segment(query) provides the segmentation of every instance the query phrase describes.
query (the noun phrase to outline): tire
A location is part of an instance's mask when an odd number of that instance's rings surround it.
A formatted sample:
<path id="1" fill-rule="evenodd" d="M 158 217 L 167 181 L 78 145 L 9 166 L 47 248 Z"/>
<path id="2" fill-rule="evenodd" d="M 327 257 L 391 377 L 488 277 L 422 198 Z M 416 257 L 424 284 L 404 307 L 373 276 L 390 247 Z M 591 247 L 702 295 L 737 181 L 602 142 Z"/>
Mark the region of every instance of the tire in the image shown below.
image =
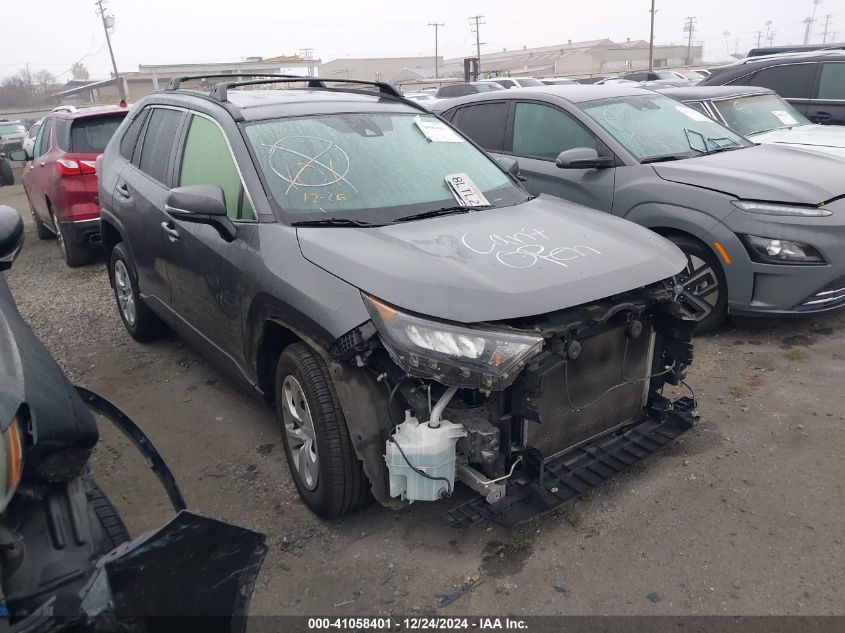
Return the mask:
<path id="1" fill-rule="evenodd" d="M 0 186 L 9 186 L 14 184 L 14 177 L 12 169 L 10 163 L 4 159 L 0 159 Z"/>
<path id="2" fill-rule="evenodd" d="M 136 340 L 140 342 L 145 342 L 153 340 L 161 336 L 167 329 L 163 321 L 156 316 L 143 301 L 139 294 L 137 273 L 130 257 L 124 244 L 120 242 L 115 245 L 110 254 L 109 261 L 109 271 L 119 315 L 128 333 Z"/>
<path id="3" fill-rule="evenodd" d="M 354 451 L 345 419 L 324 361 L 313 350 L 303 343 L 296 343 L 287 347 L 280 356 L 276 369 L 275 388 L 276 411 L 288 464 L 299 493 L 306 505 L 320 517 L 331 519 L 346 515 L 370 501 L 369 482 Z M 309 469 L 300 467 L 298 459 L 311 464 L 310 478 L 305 474 Z M 310 417 L 310 443 L 308 431 Z"/>
<path id="4" fill-rule="evenodd" d="M 70 267 L 77 267 L 89 262 L 93 256 L 93 252 L 79 245 L 67 241 L 65 232 L 61 225 L 57 220 L 52 206 L 48 206 L 51 218 L 52 219 L 58 244 L 63 257 L 66 263 Z"/>
<path id="5" fill-rule="evenodd" d="M 45 226 L 36 213 L 29 197 L 28 193 L 25 188 L 24 190 L 30 210 L 37 237 L 41 240 L 55 239 L 56 235 Z"/>
<path id="6" fill-rule="evenodd" d="M 715 254 L 705 245 L 697 240 L 681 236 L 669 236 L 670 240 L 682 250 L 687 259 L 687 268 L 676 277 L 676 281 L 683 289 L 679 298 L 686 319 L 698 321 L 694 333 L 701 334 L 713 331 L 724 322 L 727 316 L 728 300 L 728 290 L 724 271 Z"/>
<path id="7" fill-rule="evenodd" d="M 132 540 L 129 533 L 117 511 L 103 492 L 92 478 L 88 478 L 86 485 L 86 496 L 104 532 L 104 538 L 101 544 L 101 553 L 106 553 L 121 544 Z"/>

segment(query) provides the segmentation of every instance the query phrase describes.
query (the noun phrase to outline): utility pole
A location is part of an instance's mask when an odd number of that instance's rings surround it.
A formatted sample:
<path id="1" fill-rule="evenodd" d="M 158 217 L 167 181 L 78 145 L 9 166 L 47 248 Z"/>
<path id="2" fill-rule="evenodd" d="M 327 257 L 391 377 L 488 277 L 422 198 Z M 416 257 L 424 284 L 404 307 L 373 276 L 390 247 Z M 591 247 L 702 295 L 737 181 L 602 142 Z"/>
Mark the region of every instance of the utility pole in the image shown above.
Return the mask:
<path id="1" fill-rule="evenodd" d="M 726 55 L 730 55 L 729 46 L 729 41 L 728 39 L 730 35 L 729 31 L 725 30 L 723 33 L 725 40 L 726 51 Z"/>
<path id="2" fill-rule="evenodd" d="M 433 26 L 435 29 L 435 79 L 439 79 L 438 64 L 438 35 L 439 27 L 445 27 L 445 23 L 439 23 L 435 22 L 433 23 L 428 23 L 428 26 Z"/>
<path id="3" fill-rule="evenodd" d="M 481 65 L 480 44 L 481 46 L 480 37 L 480 33 L 479 26 L 487 23 L 479 21 L 485 17 L 482 15 L 476 15 L 469 18 L 470 22 L 475 21 L 475 28 L 471 29 L 476 35 L 477 63 L 476 70 L 478 79 L 481 75 Z"/>
<path id="4" fill-rule="evenodd" d="M 313 59 L 312 54 L 314 50 L 313 48 L 303 48 L 299 49 L 303 59 L 306 61 L 310 61 Z M 309 64 L 307 67 L 307 74 L 309 77 L 313 76 L 313 67 Z"/>
<path id="5" fill-rule="evenodd" d="M 813 11 L 812 16 L 805 19 L 804 22 L 806 25 L 804 40 L 804 44 L 808 44 L 809 42 L 812 26 L 815 21 L 815 16 L 818 4 L 820 4 L 821 0 L 813 0 Z"/>
<path id="6" fill-rule="evenodd" d="M 687 64 L 691 66 L 693 64 L 692 51 L 692 41 L 695 29 L 695 24 L 696 16 L 689 16 L 685 18 L 684 32 L 688 32 L 688 59 Z"/>
<path id="7" fill-rule="evenodd" d="M 832 18 L 832 14 L 827 14 L 825 17 L 825 22 L 823 38 L 823 44 L 827 42 L 827 37 L 829 28 L 830 20 L 831 16 Z"/>
<path id="8" fill-rule="evenodd" d="M 776 34 L 776 31 L 772 30 L 769 34 L 768 40 L 768 44 L 770 47 L 774 46 L 774 38 Z"/>
<path id="9" fill-rule="evenodd" d="M 655 0 L 651 0 L 650 19 L 650 29 L 649 52 L 649 59 L 648 70 L 651 71 L 653 70 L 653 58 L 654 36 L 654 19 L 656 11 L 655 6 Z"/>
<path id="10" fill-rule="evenodd" d="M 95 4 L 98 8 L 102 21 L 111 61 L 113 72 L 121 100 L 125 100 L 126 96 L 123 84 L 118 72 L 110 39 L 108 21 L 109 17 L 113 25 L 113 16 L 106 16 L 104 4 L 104 0 L 96 0 Z"/>
<path id="11" fill-rule="evenodd" d="M 762 39 L 762 31 L 758 30 L 757 33 L 757 48 L 759 48 L 761 47 Z"/>
<path id="12" fill-rule="evenodd" d="M 772 22 L 773 21 L 769 20 L 765 22 L 766 30 L 766 34 L 765 39 L 764 41 L 768 44 L 766 45 L 771 46 L 771 26 Z"/>

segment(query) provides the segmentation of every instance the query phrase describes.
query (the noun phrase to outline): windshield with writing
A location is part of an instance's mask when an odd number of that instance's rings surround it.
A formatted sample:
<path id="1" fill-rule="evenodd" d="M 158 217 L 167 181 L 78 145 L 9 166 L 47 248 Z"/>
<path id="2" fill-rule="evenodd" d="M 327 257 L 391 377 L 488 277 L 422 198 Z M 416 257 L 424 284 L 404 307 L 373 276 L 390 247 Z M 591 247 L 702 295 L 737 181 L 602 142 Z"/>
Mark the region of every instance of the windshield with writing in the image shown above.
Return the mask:
<path id="1" fill-rule="evenodd" d="M 349 113 L 290 118 L 247 124 L 245 131 L 269 190 L 281 210 L 294 221 L 321 219 L 351 219 L 368 222 L 389 222 L 408 215 L 460 204 L 447 183 L 446 176 L 465 173 L 493 207 L 509 206 L 524 201 L 527 197 L 492 160 L 439 119 L 431 115 L 395 113 Z"/>
<path id="2" fill-rule="evenodd" d="M 641 161 L 667 156 L 686 158 L 728 147 L 739 148 L 751 145 L 748 141 L 702 113 L 669 97 L 654 94 L 604 99 L 581 104 L 582 110 Z"/>
<path id="3" fill-rule="evenodd" d="M 764 94 L 764 95 L 744 97 L 714 102 L 714 105 L 729 126 L 734 130 L 744 135 L 752 134 L 787 127 L 803 125 L 811 125 L 810 121 L 790 104 L 774 94 Z"/>

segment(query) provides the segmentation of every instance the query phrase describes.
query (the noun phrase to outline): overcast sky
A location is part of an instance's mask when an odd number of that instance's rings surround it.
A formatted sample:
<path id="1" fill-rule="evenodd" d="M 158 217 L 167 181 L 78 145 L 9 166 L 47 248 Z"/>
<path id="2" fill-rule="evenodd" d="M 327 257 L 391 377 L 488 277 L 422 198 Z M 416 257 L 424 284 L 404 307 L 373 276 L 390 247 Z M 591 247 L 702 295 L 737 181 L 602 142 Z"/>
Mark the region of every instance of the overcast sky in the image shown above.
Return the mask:
<path id="1" fill-rule="evenodd" d="M 485 15 L 481 29 L 482 52 L 611 37 L 614 41 L 649 38 L 649 0 L 429 0 L 421 3 L 404 0 L 323 0 L 305 3 L 281 0 L 108 0 L 108 10 L 116 19 L 113 41 L 119 71 L 137 70 L 139 64 L 187 63 L 240 60 L 248 56 L 268 57 L 294 53 L 307 46 L 325 62 L 336 58 L 433 55 L 434 29 L 427 22 L 446 22 L 440 30 L 440 54 L 450 58 L 472 55 L 476 41 L 468 17 L 479 13 Z M 70 66 L 81 59 L 94 78 L 106 78 L 111 69 L 101 23 L 92 0 L 33 0 L 4 3 L 2 54 L 0 58 L 0 77 L 12 74 L 28 62 L 32 71 L 44 68 L 66 80 Z M 706 59 L 722 59 L 738 45 L 741 52 L 757 44 L 757 30 L 766 31 L 765 21 L 770 20 L 776 44 L 803 43 L 804 19 L 813 13 L 813 0 L 656 0 L 655 42 L 659 44 L 687 42 L 683 27 L 685 16 L 696 16 L 695 40 L 704 41 Z M 810 42 L 821 42 L 826 14 L 831 14 L 828 41 L 836 31 L 838 40 L 845 40 L 845 0 L 820 0 Z"/>

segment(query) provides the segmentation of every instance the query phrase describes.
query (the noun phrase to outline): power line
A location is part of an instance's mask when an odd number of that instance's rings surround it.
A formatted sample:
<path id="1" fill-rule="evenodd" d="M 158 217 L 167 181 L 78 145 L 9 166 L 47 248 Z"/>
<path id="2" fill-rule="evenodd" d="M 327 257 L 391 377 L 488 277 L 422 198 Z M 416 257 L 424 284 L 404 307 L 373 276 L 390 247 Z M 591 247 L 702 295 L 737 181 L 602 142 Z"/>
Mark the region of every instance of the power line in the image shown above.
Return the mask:
<path id="1" fill-rule="evenodd" d="M 428 26 L 433 26 L 435 30 L 435 79 L 439 78 L 438 69 L 438 35 L 439 27 L 445 27 L 445 23 L 440 23 L 434 22 L 432 23 L 428 23 Z"/>
<path id="2" fill-rule="evenodd" d="M 470 30 L 476 34 L 477 63 L 476 68 L 477 78 L 481 76 L 481 60 L 480 47 L 481 43 L 480 40 L 480 31 L 479 26 L 487 23 L 479 21 L 485 17 L 482 15 L 476 15 L 469 18 L 470 22 L 475 21 L 475 28 Z"/>

